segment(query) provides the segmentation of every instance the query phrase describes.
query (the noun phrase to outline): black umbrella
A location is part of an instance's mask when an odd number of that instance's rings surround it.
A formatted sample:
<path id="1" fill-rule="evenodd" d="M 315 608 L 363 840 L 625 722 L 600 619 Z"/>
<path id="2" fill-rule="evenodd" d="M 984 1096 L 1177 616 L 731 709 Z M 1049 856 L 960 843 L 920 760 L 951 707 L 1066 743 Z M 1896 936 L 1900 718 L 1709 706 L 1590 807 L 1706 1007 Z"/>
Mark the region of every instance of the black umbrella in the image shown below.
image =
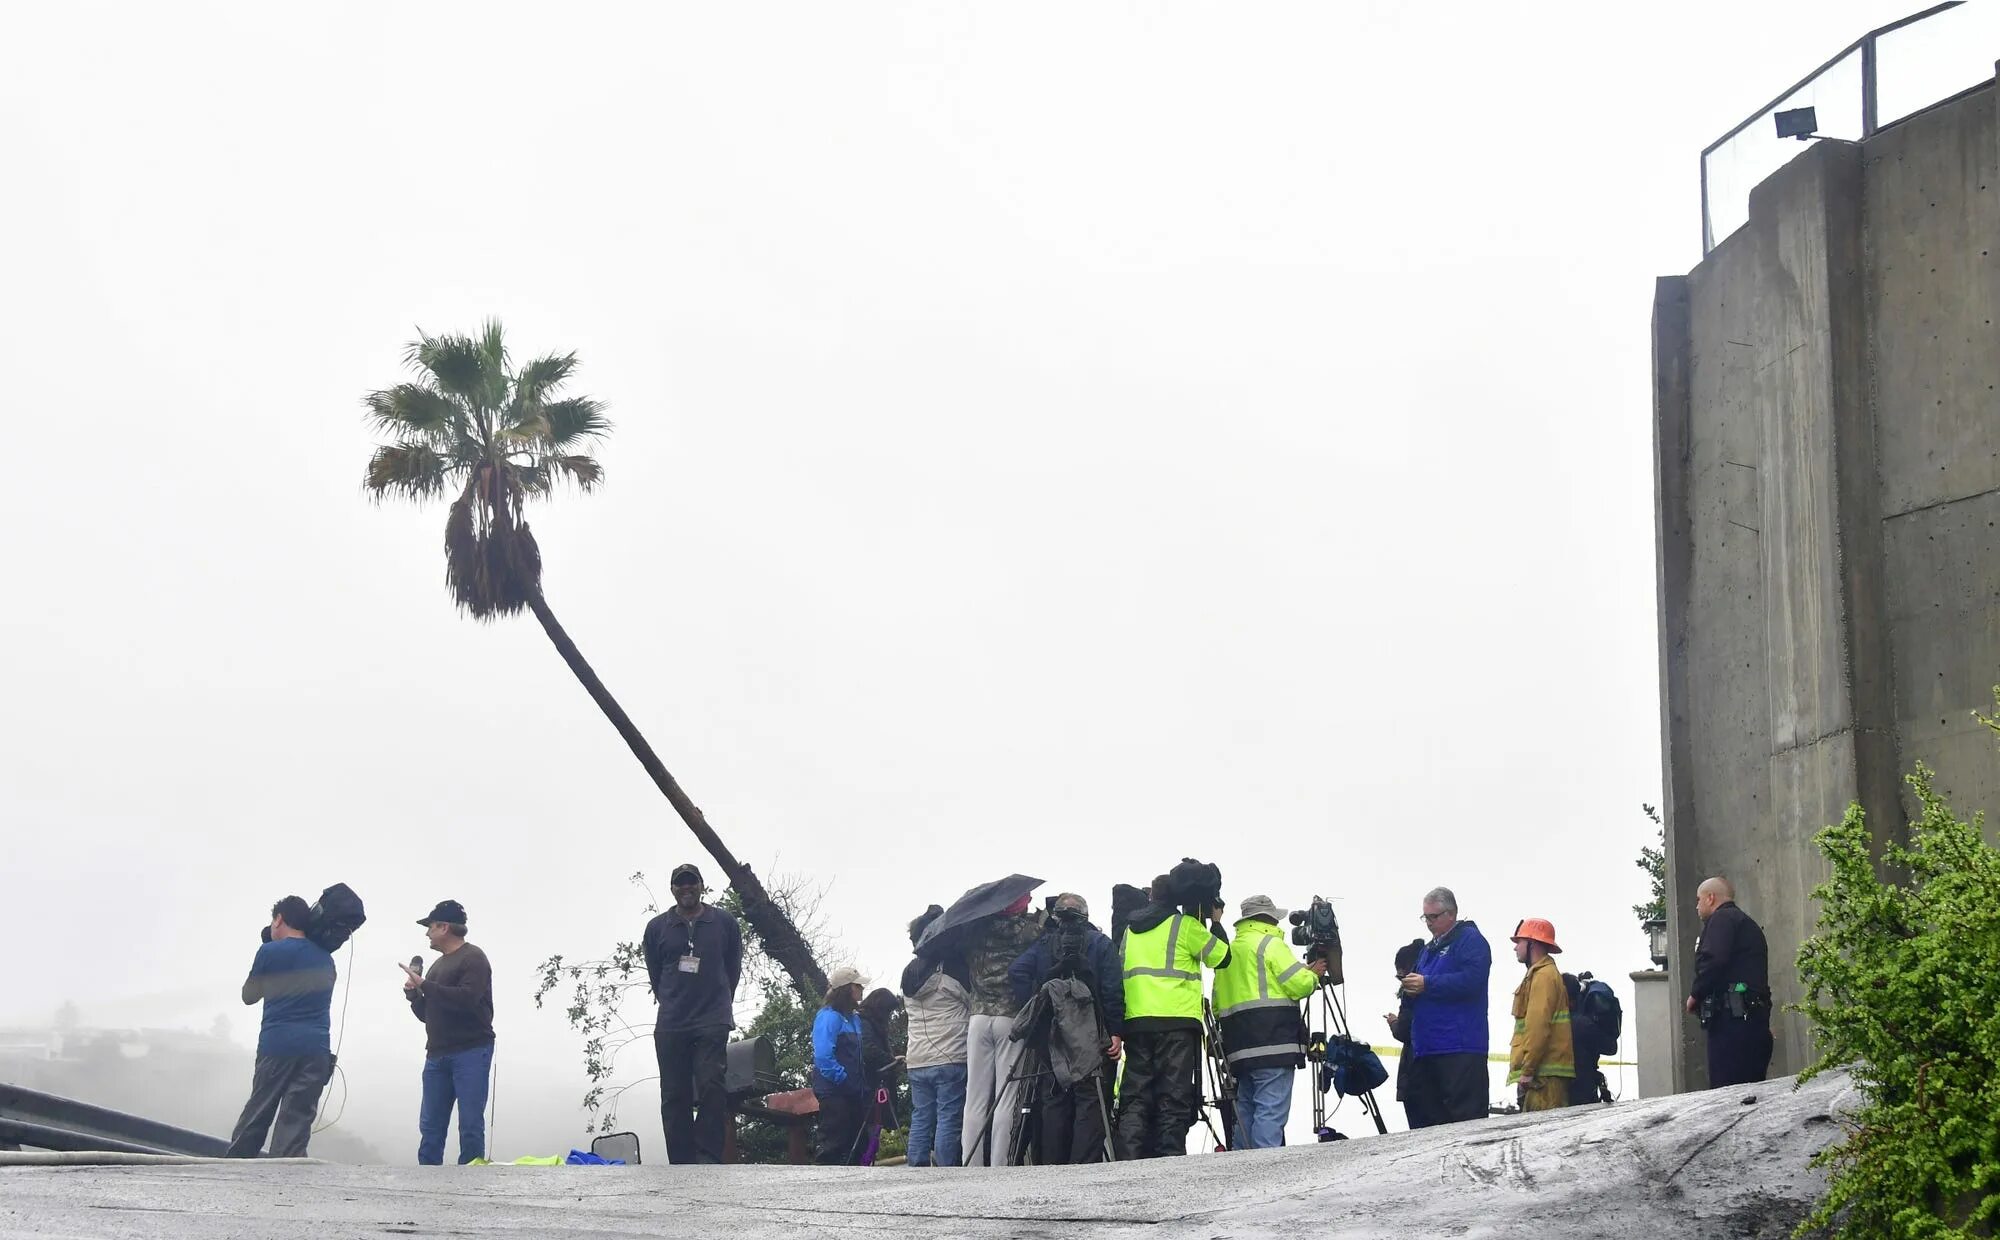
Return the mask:
<path id="1" fill-rule="evenodd" d="M 1019 874 L 1012 875 L 971 888 L 926 927 L 915 945 L 919 953 L 945 935 L 988 916 L 1000 913 L 1024 896 L 1034 891 L 1044 880 Z"/>

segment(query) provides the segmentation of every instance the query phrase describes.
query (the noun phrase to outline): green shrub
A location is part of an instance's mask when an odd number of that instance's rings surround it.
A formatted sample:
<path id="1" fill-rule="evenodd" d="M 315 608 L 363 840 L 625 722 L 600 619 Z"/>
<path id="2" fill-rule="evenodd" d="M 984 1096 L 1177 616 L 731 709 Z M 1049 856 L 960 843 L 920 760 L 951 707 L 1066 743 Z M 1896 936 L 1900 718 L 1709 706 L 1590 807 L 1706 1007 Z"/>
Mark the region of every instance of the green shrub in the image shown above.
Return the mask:
<path id="1" fill-rule="evenodd" d="M 1814 1157 L 1814 1165 L 1832 1168 L 1829 1190 L 1798 1234 L 1829 1228 L 1845 1236 L 1894 1238 L 1986 1236 L 2000 1217 L 2000 853 L 1983 840 L 1982 818 L 1960 822 L 1933 786 L 1933 772 L 1921 765 L 1907 780 L 1923 809 L 1906 846 L 1889 844 L 1877 862 L 1860 805 L 1815 838 L 1832 867 L 1831 879 L 1813 891 L 1822 908 L 1817 933 L 1799 950 L 1798 965 L 1807 1000 L 1798 1007 L 1813 1023 L 1820 1057 L 1798 1078 L 1802 1083 L 1827 1070 L 1847 1069 L 1863 1101 L 1857 1112 L 1840 1116 L 1846 1138 Z"/>

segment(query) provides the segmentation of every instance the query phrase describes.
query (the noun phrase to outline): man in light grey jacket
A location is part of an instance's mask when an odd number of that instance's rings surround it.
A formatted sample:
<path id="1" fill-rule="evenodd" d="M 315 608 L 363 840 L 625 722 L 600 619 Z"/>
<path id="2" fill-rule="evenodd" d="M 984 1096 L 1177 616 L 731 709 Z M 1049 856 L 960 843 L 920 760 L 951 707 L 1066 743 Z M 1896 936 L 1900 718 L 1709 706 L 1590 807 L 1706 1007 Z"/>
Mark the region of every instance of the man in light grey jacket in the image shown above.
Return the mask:
<path id="1" fill-rule="evenodd" d="M 906 1064 L 911 1093 L 912 1109 L 906 1165 L 956 1167 L 961 1162 L 961 1135 L 966 1097 L 968 1033 L 971 1002 L 964 975 L 962 955 L 948 949 L 940 956 L 919 953 L 906 967 L 901 980 L 907 1024 Z M 943 910 L 934 904 L 909 926 L 913 944 Z"/>

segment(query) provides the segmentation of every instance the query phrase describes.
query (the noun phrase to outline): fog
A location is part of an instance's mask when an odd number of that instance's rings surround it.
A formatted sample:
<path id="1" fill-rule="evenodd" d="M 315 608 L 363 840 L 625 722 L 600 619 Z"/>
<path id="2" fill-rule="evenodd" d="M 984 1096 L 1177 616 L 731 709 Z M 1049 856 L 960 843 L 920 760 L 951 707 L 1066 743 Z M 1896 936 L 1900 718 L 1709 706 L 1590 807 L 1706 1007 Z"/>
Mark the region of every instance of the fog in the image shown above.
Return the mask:
<path id="1" fill-rule="evenodd" d="M 1574 966 L 1615 981 L 1646 965 L 1636 858 L 1659 785 L 1647 326 L 1654 280 L 1699 258 L 1698 150 L 1895 5 L 1595 6 L 1191 4 L 485 5 L 58 5 L 12 8 L 0 116 L 11 190 L 0 203 L 1 308 L 17 466 L 0 492 L 10 605 L 0 610 L 0 940 L 9 944 L 0 1024 L 40 1028 L 69 1000 L 87 1028 L 220 1028 L 247 1052 L 258 1023 L 237 992 L 273 900 L 345 880 L 368 902 L 335 1002 L 347 1097 L 337 1127 L 394 1162 L 412 1159 L 422 1042 L 394 966 L 425 945 L 415 919 L 453 897 L 497 969 L 496 1158 L 562 1151 L 583 1133 L 581 1054 L 560 1013 L 532 1008 L 533 963 L 554 951 L 591 956 L 644 924 L 631 874 L 706 859 L 530 619 L 474 624 L 444 593 L 440 509 L 369 504 L 361 394 L 399 380 L 405 341 L 501 318 L 520 354 L 577 350 L 580 390 L 610 403 L 606 487 L 532 512 L 554 611 L 721 834 L 748 861 L 821 887 L 835 957 L 884 978 L 903 965 L 909 917 L 981 880 L 1022 869 L 1094 902 L 1191 854 L 1220 863 L 1228 897 L 1337 898 L 1357 1024 L 1379 1041 L 1394 948 L 1417 935 L 1421 893 L 1445 883 L 1494 942 L 1493 1027 L 1504 1049 L 1514 921 L 1550 917 Z M 656 1142 L 654 1095 L 628 1094 L 625 1118 Z"/>

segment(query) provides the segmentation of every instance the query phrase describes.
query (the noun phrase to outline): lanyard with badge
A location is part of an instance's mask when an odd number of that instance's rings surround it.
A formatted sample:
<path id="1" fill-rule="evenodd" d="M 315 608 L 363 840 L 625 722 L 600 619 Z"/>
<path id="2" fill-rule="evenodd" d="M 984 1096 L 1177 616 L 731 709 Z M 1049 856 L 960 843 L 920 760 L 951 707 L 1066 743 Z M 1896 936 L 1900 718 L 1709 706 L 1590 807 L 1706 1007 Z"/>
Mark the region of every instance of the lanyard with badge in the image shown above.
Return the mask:
<path id="1" fill-rule="evenodd" d="M 679 959 L 677 966 L 679 972 L 685 974 L 698 974 L 701 962 L 699 956 L 694 952 L 692 943 L 694 926 L 692 922 L 683 922 L 689 942 L 688 949 Z"/>

